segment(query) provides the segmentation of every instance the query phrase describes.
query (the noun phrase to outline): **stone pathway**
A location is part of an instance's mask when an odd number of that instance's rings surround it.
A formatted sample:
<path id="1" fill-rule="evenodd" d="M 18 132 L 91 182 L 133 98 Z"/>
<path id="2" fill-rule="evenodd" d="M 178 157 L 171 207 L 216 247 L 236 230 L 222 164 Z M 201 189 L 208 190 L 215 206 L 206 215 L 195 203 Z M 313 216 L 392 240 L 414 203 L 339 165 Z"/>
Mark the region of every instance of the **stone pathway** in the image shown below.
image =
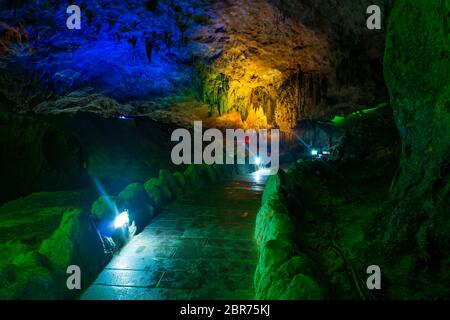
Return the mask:
<path id="1" fill-rule="evenodd" d="M 199 299 L 216 300 L 245 300 L 254 298 L 253 278 L 257 262 L 257 250 L 254 236 L 255 218 L 260 204 L 264 181 L 259 176 L 249 175 L 200 189 L 165 208 L 142 233 L 137 236 L 115 257 L 98 277 L 92 286 L 86 290 L 80 299 L 111 300 L 193 300 Z"/>

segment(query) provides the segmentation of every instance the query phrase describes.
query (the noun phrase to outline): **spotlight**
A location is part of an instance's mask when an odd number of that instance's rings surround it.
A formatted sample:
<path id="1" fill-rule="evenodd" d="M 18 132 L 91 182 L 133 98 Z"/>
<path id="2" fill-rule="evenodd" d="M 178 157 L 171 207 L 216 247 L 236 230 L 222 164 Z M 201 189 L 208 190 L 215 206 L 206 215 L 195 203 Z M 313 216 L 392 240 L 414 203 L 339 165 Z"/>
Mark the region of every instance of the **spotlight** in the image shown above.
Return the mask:
<path id="1" fill-rule="evenodd" d="M 258 157 L 256 157 L 255 159 L 255 163 L 258 167 L 261 163 L 261 159 Z"/>
<path id="2" fill-rule="evenodd" d="M 319 151 L 314 149 L 311 151 L 311 155 L 313 156 L 317 156 L 319 153 Z"/>
<path id="3" fill-rule="evenodd" d="M 119 229 L 125 226 L 129 223 L 129 217 L 127 209 L 117 216 L 116 217 L 114 221 L 114 227 L 117 229 Z"/>

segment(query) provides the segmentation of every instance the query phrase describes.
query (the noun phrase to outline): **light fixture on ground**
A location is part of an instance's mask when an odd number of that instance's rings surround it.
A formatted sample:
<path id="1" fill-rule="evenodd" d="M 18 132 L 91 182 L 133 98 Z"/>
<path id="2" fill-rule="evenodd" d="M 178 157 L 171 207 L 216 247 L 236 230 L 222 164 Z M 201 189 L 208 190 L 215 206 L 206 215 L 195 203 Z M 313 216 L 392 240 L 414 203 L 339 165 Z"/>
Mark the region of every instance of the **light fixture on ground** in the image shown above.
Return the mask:
<path id="1" fill-rule="evenodd" d="M 114 221 L 114 227 L 117 229 L 123 228 L 125 226 L 129 224 L 129 215 L 127 210 L 124 211 L 118 215 L 116 217 Z"/>

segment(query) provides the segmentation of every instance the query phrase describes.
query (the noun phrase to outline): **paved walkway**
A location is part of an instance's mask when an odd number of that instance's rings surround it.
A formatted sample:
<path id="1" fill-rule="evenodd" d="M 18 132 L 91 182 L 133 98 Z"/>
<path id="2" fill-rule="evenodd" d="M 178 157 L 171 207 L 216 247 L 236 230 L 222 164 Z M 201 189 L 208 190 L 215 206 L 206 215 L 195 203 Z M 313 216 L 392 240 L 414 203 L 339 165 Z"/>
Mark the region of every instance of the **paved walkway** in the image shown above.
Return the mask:
<path id="1" fill-rule="evenodd" d="M 82 299 L 117 300 L 194 300 L 198 299 L 217 300 L 229 299 L 242 300 L 254 298 L 253 279 L 257 261 L 257 251 L 254 235 L 255 217 L 260 204 L 263 185 L 255 175 L 250 175 L 203 188 L 165 208 L 142 233 L 137 236 L 115 257 L 98 277 L 92 286 L 83 294 Z"/>

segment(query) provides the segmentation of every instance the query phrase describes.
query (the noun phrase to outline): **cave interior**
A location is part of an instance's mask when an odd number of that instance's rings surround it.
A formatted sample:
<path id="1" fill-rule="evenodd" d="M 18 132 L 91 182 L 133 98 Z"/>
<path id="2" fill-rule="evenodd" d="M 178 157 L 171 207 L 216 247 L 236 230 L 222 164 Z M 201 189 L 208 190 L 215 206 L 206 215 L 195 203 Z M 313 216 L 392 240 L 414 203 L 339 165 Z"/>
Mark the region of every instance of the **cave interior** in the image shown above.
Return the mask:
<path id="1" fill-rule="evenodd" d="M 450 295 L 449 182 L 450 136 L 450 3 L 444 0 L 225 0 L 75 0 L 79 12 L 63 1 L 0 1 L 0 168 L 2 180 L 0 191 L 0 299 L 157 299 L 364 300 L 448 299 Z M 279 131 L 279 171 L 268 175 L 260 163 L 248 164 L 175 164 L 170 154 L 176 144 L 171 133 L 180 128 L 193 133 L 194 122 L 202 121 L 203 129 Z M 67 289 L 68 266 L 78 266 L 82 271 L 81 289 Z M 381 29 L 367 28 L 367 8 L 374 4 L 380 9 Z M 381 283 L 371 274 L 381 273 Z M 248 136 L 241 143 L 250 144 Z"/>

